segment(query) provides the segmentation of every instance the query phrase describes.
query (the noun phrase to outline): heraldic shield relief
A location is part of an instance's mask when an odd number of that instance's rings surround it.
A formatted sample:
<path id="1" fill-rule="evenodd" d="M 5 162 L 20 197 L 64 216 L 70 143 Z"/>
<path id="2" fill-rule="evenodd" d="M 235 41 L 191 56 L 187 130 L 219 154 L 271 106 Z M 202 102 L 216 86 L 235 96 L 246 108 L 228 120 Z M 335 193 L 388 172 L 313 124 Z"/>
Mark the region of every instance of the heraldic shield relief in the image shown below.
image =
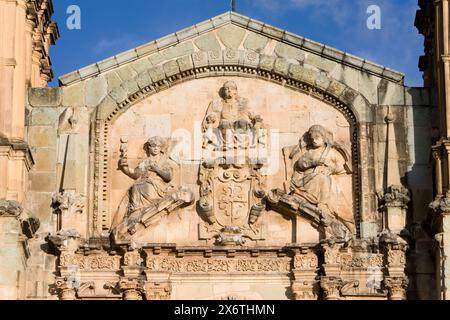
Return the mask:
<path id="1" fill-rule="evenodd" d="M 231 244 L 243 244 L 246 238 L 257 240 L 265 239 L 259 219 L 265 207 L 265 182 L 261 170 L 267 161 L 267 154 L 266 129 L 260 116 L 254 114 L 247 106 L 247 100 L 238 96 L 237 87 L 234 82 L 226 82 L 220 91 L 221 99 L 213 101 L 210 105 L 203 124 L 204 141 L 203 146 L 203 162 L 200 171 L 200 200 L 198 204 L 199 211 L 204 221 L 200 226 L 200 239 L 216 239 L 216 244 L 224 245 Z"/>

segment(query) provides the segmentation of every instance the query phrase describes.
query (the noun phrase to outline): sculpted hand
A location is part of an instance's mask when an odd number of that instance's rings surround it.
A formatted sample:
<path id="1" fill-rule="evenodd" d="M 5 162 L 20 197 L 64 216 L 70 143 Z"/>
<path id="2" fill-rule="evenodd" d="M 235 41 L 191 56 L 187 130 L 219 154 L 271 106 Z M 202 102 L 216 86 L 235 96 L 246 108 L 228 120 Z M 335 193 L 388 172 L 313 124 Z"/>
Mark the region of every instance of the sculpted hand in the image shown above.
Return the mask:
<path id="1" fill-rule="evenodd" d="M 120 158 L 119 163 L 119 168 L 123 168 L 128 167 L 128 165 L 127 158 L 123 157 L 125 158 Z"/>

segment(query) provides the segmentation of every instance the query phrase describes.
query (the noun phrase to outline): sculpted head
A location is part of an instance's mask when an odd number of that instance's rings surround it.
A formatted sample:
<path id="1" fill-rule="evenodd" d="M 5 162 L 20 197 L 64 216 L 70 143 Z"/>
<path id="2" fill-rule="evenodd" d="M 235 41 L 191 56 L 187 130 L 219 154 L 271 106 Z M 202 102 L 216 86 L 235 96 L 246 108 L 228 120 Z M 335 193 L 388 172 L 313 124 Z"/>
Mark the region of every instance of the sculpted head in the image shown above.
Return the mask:
<path id="1" fill-rule="evenodd" d="M 323 147 L 323 146 L 332 144 L 333 140 L 333 138 L 332 133 L 327 130 L 327 129 L 320 125 L 314 125 L 308 130 L 307 135 L 307 145 L 313 148 L 318 148 Z"/>
<path id="2" fill-rule="evenodd" d="M 232 81 L 226 81 L 221 89 L 221 95 L 223 99 L 232 99 L 237 97 L 238 93 L 238 89 L 236 83 Z"/>
<path id="3" fill-rule="evenodd" d="M 166 140 L 162 138 L 157 136 L 151 138 L 145 143 L 144 148 L 148 156 L 156 156 L 156 155 L 165 153 L 166 145 L 167 145 Z"/>

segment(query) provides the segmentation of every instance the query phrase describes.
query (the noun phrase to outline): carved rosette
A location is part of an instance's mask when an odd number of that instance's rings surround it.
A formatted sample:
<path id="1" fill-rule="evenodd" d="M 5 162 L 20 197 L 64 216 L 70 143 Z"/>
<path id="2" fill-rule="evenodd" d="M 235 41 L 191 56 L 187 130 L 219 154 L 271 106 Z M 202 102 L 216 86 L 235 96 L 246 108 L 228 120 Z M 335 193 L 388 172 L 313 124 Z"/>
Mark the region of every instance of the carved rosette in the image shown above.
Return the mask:
<path id="1" fill-rule="evenodd" d="M 404 277 L 387 277 L 385 280 L 385 287 L 388 289 L 389 295 L 390 300 L 406 300 L 406 292 L 408 285 L 408 280 L 406 276 L 402 276 Z"/>

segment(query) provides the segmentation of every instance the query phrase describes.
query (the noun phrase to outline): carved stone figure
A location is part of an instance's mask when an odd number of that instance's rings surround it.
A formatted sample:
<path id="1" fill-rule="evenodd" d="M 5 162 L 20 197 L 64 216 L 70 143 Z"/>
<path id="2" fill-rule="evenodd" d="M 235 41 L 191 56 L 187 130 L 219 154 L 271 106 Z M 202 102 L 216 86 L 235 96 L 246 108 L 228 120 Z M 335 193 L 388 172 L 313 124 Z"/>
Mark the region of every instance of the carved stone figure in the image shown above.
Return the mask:
<path id="1" fill-rule="evenodd" d="M 147 157 L 139 163 L 137 167 L 133 169 L 129 167 L 127 157 L 127 140 L 122 138 L 121 153 L 121 157 L 119 163 L 119 169 L 125 174 L 135 181 L 128 191 L 127 198 L 128 202 L 126 214 L 124 218 L 116 218 L 114 232 L 119 238 L 123 237 L 128 238 L 136 232 L 139 225 L 147 227 L 153 223 L 156 216 L 163 212 L 169 213 L 180 207 L 187 205 L 193 202 L 194 198 L 193 194 L 188 188 L 175 186 L 174 179 L 175 163 L 168 157 L 169 140 L 159 137 L 152 137 L 145 143 L 144 147 Z"/>
<path id="2" fill-rule="evenodd" d="M 200 188 L 200 200 L 198 204 L 199 212 L 206 223 L 201 228 L 200 239 L 216 239 L 218 244 L 225 245 L 240 245 L 244 243 L 243 237 L 254 239 L 261 239 L 261 233 L 257 223 L 265 207 L 264 199 L 265 195 L 265 180 L 260 171 L 264 164 L 263 150 L 265 146 L 264 139 L 264 127 L 261 116 L 255 115 L 249 110 L 247 99 L 238 96 L 237 84 L 228 80 L 223 86 L 220 91 L 221 98 L 210 103 L 203 122 L 204 152 L 199 178 Z"/>
<path id="3" fill-rule="evenodd" d="M 324 228 L 327 238 L 334 238 L 340 240 L 349 240 L 355 229 L 353 217 L 341 213 L 338 207 L 339 201 L 339 193 L 334 176 L 351 174 L 350 156 L 344 147 L 334 141 L 332 133 L 320 125 L 313 125 L 290 154 L 288 158 L 292 159 L 300 154 L 298 160 L 294 162 L 293 172 L 287 192 L 282 190 L 274 190 L 270 193 L 269 201 L 274 209 L 284 210 L 293 211 L 306 216 L 316 224 Z"/>
<path id="4" fill-rule="evenodd" d="M 217 100 L 212 101 L 208 108 L 202 127 L 204 134 L 204 142 L 203 147 L 206 148 L 210 145 L 216 149 L 220 149 L 225 151 L 231 149 L 246 149 L 251 146 L 255 146 L 256 139 L 262 140 L 261 137 L 262 118 L 250 111 L 248 104 L 248 100 L 239 96 L 237 85 L 232 81 L 227 81 L 219 91 L 221 98 Z"/>

